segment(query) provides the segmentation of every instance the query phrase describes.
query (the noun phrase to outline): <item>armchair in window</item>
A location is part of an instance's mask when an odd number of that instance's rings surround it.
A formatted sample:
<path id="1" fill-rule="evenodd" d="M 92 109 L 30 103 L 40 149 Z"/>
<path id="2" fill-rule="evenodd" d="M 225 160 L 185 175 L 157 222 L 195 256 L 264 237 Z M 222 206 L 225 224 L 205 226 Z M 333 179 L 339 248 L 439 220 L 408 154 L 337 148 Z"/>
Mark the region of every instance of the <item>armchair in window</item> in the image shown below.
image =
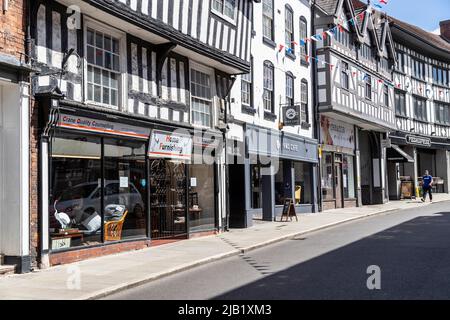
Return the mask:
<path id="1" fill-rule="evenodd" d="M 104 228 L 104 235 L 105 241 L 120 241 L 122 237 L 122 231 L 124 222 L 128 213 L 128 209 L 127 211 L 126 209 L 122 217 L 118 220 L 114 221 L 114 220 L 106 222 L 105 221 Z"/>

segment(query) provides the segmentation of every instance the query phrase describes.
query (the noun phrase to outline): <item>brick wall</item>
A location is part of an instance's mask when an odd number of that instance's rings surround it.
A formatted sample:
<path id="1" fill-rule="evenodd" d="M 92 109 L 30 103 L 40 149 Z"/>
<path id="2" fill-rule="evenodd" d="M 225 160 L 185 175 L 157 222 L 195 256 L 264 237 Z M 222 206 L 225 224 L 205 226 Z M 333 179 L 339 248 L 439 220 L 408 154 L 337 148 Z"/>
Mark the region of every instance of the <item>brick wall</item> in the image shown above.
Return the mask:
<path id="1" fill-rule="evenodd" d="M 3 12 L 2 8 L 3 4 L 3 0 L 0 0 L 0 54 L 4 54 L 14 56 L 19 59 L 25 59 L 24 52 L 25 54 L 25 41 L 26 21 L 27 21 L 25 12 L 26 0 L 9 0 L 9 7 L 7 11 Z"/>
<path id="2" fill-rule="evenodd" d="M 38 115 L 39 105 L 33 98 L 30 105 L 30 247 L 31 263 L 33 268 L 37 268 L 38 264 L 39 236 L 39 222 L 38 218 L 39 208 L 39 178 L 38 174 L 39 158 L 39 132 Z"/>

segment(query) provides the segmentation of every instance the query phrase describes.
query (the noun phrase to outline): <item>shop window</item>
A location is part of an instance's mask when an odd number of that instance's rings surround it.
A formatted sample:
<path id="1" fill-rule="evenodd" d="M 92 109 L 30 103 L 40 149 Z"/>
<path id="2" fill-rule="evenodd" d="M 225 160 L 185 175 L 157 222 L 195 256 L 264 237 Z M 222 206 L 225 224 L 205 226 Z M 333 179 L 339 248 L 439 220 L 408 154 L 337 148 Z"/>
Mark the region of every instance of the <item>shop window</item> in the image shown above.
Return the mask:
<path id="1" fill-rule="evenodd" d="M 322 167 L 322 174 L 321 172 L 322 179 L 321 183 L 323 200 L 333 200 L 335 196 L 334 193 L 334 189 L 333 166 L 333 157 L 332 153 L 324 152 L 321 160 L 322 162 L 321 169 Z"/>
<path id="2" fill-rule="evenodd" d="M 146 173 L 146 148 L 144 142 L 113 139 L 104 139 L 104 184 L 105 190 L 104 195 L 105 217 L 105 223 L 112 221 L 120 221 L 116 226 L 114 222 L 109 223 L 110 229 L 105 228 L 105 241 L 114 241 L 136 237 L 145 237 L 147 228 L 146 209 L 147 180 Z M 114 207 L 120 207 L 124 208 L 123 214 L 118 216 L 113 213 Z M 122 227 L 121 237 L 112 236 L 114 228 Z"/>
<path id="3" fill-rule="evenodd" d="M 213 96 L 211 78 L 209 74 L 199 71 L 195 69 L 191 69 L 191 87 L 192 109 L 192 121 L 194 125 L 205 127 L 212 127 L 212 112 Z"/>
<path id="4" fill-rule="evenodd" d="M 145 142 L 116 139 L 104 139 L 65 133 L 57 135 L 52 141 L 51 148 L 50 214 L 49 218 L 50 228 L 51 250 L 93 245 L 108 241 L 118 241 L 131 238 L 139 238 L 146 237 L 147 233 L 146 205 L 147 183 L 146 173 Z M 104 238 L 100 238 L 103 232 Z M 104 155 L 102 159 L 102 148 Z"/>
<path id="5" fill-rule="evenodd" d="M 313 204 L 312 194 L 313 196 L 312 183 L 312 164 L 308 163 L 298 162 L 294 162 L 295 180 L 294 192 L 295 198 L 295 204 Z"/>
<path id="6" fill-rule="evenodd" d="M 119 105 L 119 92 L 121 72 L 120 61 L 121 56 L 120 47 L 120 40 L 106 33 L 101 32 L 92 28 L 87 28 L 87 41 L 86 45 L 87 69 L 87 100 L 91 102 L 98 103 L 103 105 L 112 106 L 117 108 Z"/>
<path id="7" fill-rule="evenodd" d="M 344 198 L 347 199 L 354 199 L 355 197 L 355 191 L 354 170 L 354 157 L 345 155 L 343 157 L 342 173 L 343 175 L 343 184 Z"/>
<path id="8" fill-rule="evenodd" d="M 250 168 L 251 174 L 251 207 L 254 209 L 258 209 L 262 208 L 262 186 L 261 165 L 259 164 L 251 164 Z"/>
<path id="9" fill-rule="evenodd" d="M 201 164 L 193 164 L 189 166 L 190 185 L 189 192 L 189 205 L 188 209 L 189 213 L 189 222 L 190 220 L 189 228 L 190 232 L 215 230 L 215 204 L 214 169 L 213 165 Z"/>
<path id="10" fill-rule="evenodd" d="M 284 203 L 284 199 L 287 197 L 292 197 L 292 193 L 287 193 L 287 189 L 290 185 L 288 181 L 285 181 L 285 171 L 288 167 L 289 162 L 286 162 L 280 159 L 279 163 L 279 167 L 277 173 L 276 171 L 275 180 L 275 205 L 283 205 Z"/>
<path id="11" fill-rule="evenodd" d="M 101 203 L 101 139 L 67 134 L 63 134 L 53 139 L 51 145 L 50 179 L 49 224 L 50 246 L 51 250 L 57 250 L 97 244 L 102 242 L 101 235 L 102 212 Z"/>

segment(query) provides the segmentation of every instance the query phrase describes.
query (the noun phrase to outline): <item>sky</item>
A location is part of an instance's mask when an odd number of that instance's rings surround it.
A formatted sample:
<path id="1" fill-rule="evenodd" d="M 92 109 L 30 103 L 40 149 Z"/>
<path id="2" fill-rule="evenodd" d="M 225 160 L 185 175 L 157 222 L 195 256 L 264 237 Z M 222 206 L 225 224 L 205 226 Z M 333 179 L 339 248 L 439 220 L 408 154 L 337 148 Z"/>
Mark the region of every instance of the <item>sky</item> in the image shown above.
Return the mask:
<path id="1" fill-rule="evenodd" d="M 425 30 L 432 32 L 439 28 L 439 22 L 441 21 L 450 19 L 450 0 L 387 0 L 388 4 L 383 6 L 385 7 L 381 10 L 401 20 L 420 27 Z M 372 0 L 372 4 L 380 3 L 379 0 Z"/>

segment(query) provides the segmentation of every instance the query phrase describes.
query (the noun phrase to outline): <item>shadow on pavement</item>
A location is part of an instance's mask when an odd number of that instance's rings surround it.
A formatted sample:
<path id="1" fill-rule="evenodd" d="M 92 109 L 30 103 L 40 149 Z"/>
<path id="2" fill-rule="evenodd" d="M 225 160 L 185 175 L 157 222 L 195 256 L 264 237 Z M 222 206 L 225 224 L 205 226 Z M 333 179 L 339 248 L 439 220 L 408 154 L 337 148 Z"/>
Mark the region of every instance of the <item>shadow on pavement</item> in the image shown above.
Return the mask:
<path id="1" fill-rule="evenodd" d="M 243 299 L 272 299 L 276 300 L 307 299 L 450 299 L 450 212 L 445 212 L 423 217 L 419 217 L 302 263 L 216 297 L 213 299 Z M 370 275 L 366 271 L 370 265 L 380 266 L 381 272 L 381 290 L 368 290 L 367 281 Z"/>

